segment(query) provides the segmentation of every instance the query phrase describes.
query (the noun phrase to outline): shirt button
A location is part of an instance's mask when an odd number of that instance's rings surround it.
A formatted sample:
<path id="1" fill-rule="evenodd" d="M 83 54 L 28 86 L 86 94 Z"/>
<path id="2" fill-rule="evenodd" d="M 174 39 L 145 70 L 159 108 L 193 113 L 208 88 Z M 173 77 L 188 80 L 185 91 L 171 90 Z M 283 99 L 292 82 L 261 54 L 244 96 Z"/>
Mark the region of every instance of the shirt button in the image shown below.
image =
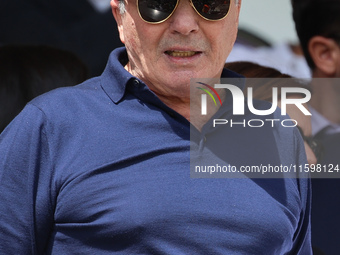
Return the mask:
<path id="1" fill-rule="evenodd" d="M 133 83 L 135 87 L 136 86 L 139 86 L 140 83 L 139 80 L 135 79 Z"/>

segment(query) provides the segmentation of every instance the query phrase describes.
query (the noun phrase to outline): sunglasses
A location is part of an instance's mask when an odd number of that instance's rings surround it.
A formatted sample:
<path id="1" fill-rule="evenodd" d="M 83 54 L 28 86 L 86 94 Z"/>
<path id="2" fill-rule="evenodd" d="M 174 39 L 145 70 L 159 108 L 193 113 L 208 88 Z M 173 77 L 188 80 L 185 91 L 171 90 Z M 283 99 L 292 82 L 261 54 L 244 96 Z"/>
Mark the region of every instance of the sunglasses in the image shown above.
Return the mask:
<path id="1" fill-rule="evenodd" d="M 137 0 L 138 11 L 140 16 L 145 22 L 150 23 L 157 24 L 165 21 L 170 18 L 175 11 L 178 5 L 180 0 Z M 222 19 L 226 17 L 229 11 L 230 7 L 230 0 L 189 0 L 191 5 L 198 14 L 203 18 L 210 21 L 217 21 Z"/>

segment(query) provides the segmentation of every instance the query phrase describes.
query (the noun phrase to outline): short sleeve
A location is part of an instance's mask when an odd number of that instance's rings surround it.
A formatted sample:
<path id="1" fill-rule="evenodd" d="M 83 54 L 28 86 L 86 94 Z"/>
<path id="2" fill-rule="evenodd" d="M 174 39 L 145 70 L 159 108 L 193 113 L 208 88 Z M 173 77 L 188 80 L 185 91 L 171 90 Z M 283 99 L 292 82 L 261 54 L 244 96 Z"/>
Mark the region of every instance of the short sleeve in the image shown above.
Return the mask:
<path id="1" fill-rule="evenodd" d="M 51 189 L 52 173 L 52 166 L 50 159 L 48 142 L 46 138 L 46 121 L 43 112 L 33 105 L 27 105 L 24 109 L 10 124 L 3 132 L 0 136 L 0 231 L 0 254 L 42 254 L 47 244 L 53 223 L 53 202 Z"/>

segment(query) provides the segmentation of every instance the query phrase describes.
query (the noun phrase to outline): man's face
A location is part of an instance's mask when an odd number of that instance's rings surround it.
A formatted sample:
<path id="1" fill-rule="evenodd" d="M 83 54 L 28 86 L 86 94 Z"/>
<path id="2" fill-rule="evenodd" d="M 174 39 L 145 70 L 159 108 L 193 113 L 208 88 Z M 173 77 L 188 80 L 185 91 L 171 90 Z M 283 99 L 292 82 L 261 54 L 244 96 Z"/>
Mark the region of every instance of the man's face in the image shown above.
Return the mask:
<path id="1" fill-rule="evenodd" d="M 170 18 L 164 22 L 159 24 L 150 24 L 142 20 L 138 13 L 136 0 L 125 1 L 126 12 L 121 15 L 117 9 L 118 0 L 113 0 L 111 3 L 114 15 L 117 21 L 121 39 L 125 45 L 129 56 L 129 63 L 127 67 L 128 71 L 145 82 L 157 95 L 168 96 L 189 97 L 189 92 L 190 78 L 219 78 L 225 61 L 231 50 L 237 35 L 238 20 L 240 5 L 236 6 L 234 0 L 232 0 L 229 13 L 227 17 L 218 21 L 208 21 L 199 16 L 190 4 L 189 0 L 181 0 L 176 10 Z"/>

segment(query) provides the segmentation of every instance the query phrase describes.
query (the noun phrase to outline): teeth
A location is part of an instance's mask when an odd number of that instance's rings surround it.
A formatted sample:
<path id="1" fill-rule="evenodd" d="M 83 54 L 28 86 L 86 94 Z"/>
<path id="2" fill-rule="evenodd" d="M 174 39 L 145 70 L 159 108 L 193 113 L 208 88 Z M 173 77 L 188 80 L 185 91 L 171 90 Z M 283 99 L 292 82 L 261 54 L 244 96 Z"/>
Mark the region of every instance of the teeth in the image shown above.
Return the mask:
<path id="1" fill-rule="evenodd" d="M 170 55 L 170 56 L 177 57 L 190 57 L 196 54 L 196 52 L 194 51 L 167 51 L 166 53 Z"/>

